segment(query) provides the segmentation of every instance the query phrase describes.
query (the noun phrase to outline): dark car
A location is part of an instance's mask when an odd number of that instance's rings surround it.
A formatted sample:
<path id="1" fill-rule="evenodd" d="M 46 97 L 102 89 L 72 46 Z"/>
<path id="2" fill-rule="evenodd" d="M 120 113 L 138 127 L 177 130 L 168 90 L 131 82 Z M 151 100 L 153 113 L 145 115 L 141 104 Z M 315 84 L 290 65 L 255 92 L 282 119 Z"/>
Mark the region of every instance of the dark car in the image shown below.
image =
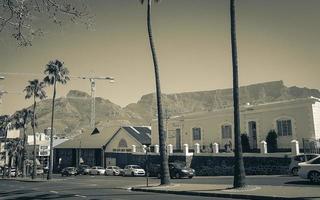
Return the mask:
<path id="1" fill-rule="evenodd" d="M 72 175 L 76 176 L 78 173 L 77 169 L 74 167 L 69 167 L 62 169 L 61 174 L 63 176 L 72 176 Z"/>
<path id="2" fill-rule="evenodd" d="M 171 178 L 175 178 L 179 179 L 180 178 L 186 177 L 191 179 L 195 174 L 195 170 L 191 168 L 186 167 L 184 164 L 180 163 L 169 163 L 169 168 L 170 176 Z"/>
<path id="3" fill-rule="evenodd" d="M 148 169 L 146 168 L 145 170 L 147 174 L 147 170 L 148 172 L 148 176 L 151 177 L 156 177 L 160 178 L 160 164 L 150 164 L 148 165 Z"/>
<path id="4" fill-rule="evenodd" d="M 80 165 L 77 170 L 78 170 L 78 174 L 80 174 L 84 175 L 89 174 L 90 168 L 90 166 L 86 165 Z"/>
<path id="5" fill-rule="evenodd" d="M 195 170 L 191 168 L 186 167 L 183 163 L 169 163 L 169 169 L 170 177 L 173 178 L 181 178 L 186 177 L 191 179 L 194 175 L 195 177 Z M 154 165 L 150 165 L 148 171 L 149 176 L 155 176 L 159 178 L 160 178 L 160 165 L 158 164 L 152 164 Z"/>

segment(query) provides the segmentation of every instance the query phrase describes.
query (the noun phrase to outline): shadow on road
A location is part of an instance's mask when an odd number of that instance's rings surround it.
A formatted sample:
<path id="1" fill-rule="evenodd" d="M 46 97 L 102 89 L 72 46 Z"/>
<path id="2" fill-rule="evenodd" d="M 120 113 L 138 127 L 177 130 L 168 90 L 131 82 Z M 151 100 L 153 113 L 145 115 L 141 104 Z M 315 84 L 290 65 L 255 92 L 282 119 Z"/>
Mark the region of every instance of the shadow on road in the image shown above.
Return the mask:
<path id="1" fill-rule="evenodd" d="M 320 185 L 319 183 L 313 183 L 309 181 L 303 180 L 300 180 L 296 181 L 292 181 L 284 183 L 284 184 L 293 185 L 312 185 L 316 186 Z"/>

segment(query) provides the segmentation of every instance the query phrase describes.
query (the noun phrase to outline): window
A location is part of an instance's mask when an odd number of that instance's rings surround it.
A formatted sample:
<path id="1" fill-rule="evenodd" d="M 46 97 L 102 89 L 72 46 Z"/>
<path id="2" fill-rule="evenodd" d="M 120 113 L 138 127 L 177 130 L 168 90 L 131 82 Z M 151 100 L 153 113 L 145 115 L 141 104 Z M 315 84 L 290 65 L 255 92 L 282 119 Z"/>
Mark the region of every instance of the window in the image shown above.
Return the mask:
<path id="1" fill-rule="evenodd" d="M 194 128 L 192 129 L 193 135 L 193 140 L 201 140 L 201 128 Z"/>
<path id="2" fill-rule="evenodd" d="M 320 164 L 320 158 L 317 159 L 313 161 L 312 160 L 312 164 Z"/>
<path id="3" fill-rule="evenodd" d="M 277 120 L 277 126 L 278 132 L 278 136 L 291 136 L 292 134 L 292 125 L 291 120 L 290 120 L 284 119 L 286 120 Z"/>
<path id="4" fill-rule="evenodd" d="M 125 139 L 121 139 L 119 142 L 118 147 L 127 147 L 127 143 Z"/>
<path id="5" fill-rule="evenodd" d="M 223 140 L 224 139 L 228 139 L 232 138 L 232 126 L 230 125 L 222 125 L 221 130 Z"/>

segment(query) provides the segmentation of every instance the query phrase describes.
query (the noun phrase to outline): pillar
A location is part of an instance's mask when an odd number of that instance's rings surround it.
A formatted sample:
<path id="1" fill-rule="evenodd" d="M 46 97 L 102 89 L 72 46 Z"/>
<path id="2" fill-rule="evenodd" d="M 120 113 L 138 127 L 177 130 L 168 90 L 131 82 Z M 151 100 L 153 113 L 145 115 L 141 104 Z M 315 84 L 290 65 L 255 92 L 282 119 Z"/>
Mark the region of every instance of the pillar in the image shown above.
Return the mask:
<path id="1" fill-rule="evenodd" d="M 215 154 L 219 153 L 219 147 L 218 143 L 213 143 L 212 147 L 213 149 L 213 153 Z"/>
<path id="2" fill-rule="evenodd" d="M 267 142 L 263 140 L 263 141 L 260 142 L 260 153 L 263 154 L 267 154 Z"/>
<path id="3" fill-rule="evenodd" d="M 300 153 L 299 150 L 299 142 L 296 140 L 292 140 L 291 143 L 291 154 L 294 156 L 299 154 Z"/>
<path id="4" fill-rule="evenodd" d="M 174 145 L 170 144 L 167 146 L 168 150 L 167 148 L 168 154 L 173 154 L 173 146 Z"/>
<path id="5" fill-rule="evenodd" d="M 190 154 L 189 153 L 188 144 L 184 144 L 183 147 L 183 153 L 186 155 Z"/>
<path id="6" fill-rule="evenodd" d="M 135 153 L 136 151 L 136 146 L 134 145 L 132 145 L 132 153 Z"/>
<path id="7" fill-rule="evenodd" d="M 194 152 L 195 154 L 199 154 L 200 152 L 200 144 L 199 143 L 195 143 L 194 148 Z"/>
<path id="8" fill-rule="evenodd" d="M 158 154 L 159 152 L 159 145 L 154 145 L 154 153 Z"/>

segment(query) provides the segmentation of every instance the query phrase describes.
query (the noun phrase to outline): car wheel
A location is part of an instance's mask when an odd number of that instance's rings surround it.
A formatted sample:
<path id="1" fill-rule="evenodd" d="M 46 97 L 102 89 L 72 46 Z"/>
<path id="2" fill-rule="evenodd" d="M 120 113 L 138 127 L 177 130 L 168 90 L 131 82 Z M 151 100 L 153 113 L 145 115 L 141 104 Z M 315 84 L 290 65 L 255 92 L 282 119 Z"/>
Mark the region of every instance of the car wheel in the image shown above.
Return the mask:
<path id="1" fill-rule="evenodd" d="M 117 173 L 113 172 L 113 176 L 116 176 L 116 174 Z"/>
<path id="2" fill-rule="evenodd" d="M 188 176 L 189 179 L 192 179 L 194 177 L 192 176 Z"/>
<path id="3" fill-rule="evenodd" d="M 309 174 L 309 178 L 312 183 L 320 183 L 320 173 L 315 171 L 311 171 Z"/>
<path id="4" fill-rule="evenodd" d="M 134 172 L 132 172 L 131 175 L 134 176 Z"/>
<path id="5" fill-rule="evenodd" d="M 97 175 L 100 175 L 100 172 L 97 172 Z"/>
<path id="6" fill-rule="evenodd" d="M 179 179 L 180 178 L 180 174 L 178 173 L 176 173 L 175 176 L 176 179 Z"/>
<path id="7" fill-rule="evenodd" d="M 297 176 L 298 174 L 298 169 L 299 168 L 296 167 L 292 168 L 291 173 L 293 176 Z"/>

